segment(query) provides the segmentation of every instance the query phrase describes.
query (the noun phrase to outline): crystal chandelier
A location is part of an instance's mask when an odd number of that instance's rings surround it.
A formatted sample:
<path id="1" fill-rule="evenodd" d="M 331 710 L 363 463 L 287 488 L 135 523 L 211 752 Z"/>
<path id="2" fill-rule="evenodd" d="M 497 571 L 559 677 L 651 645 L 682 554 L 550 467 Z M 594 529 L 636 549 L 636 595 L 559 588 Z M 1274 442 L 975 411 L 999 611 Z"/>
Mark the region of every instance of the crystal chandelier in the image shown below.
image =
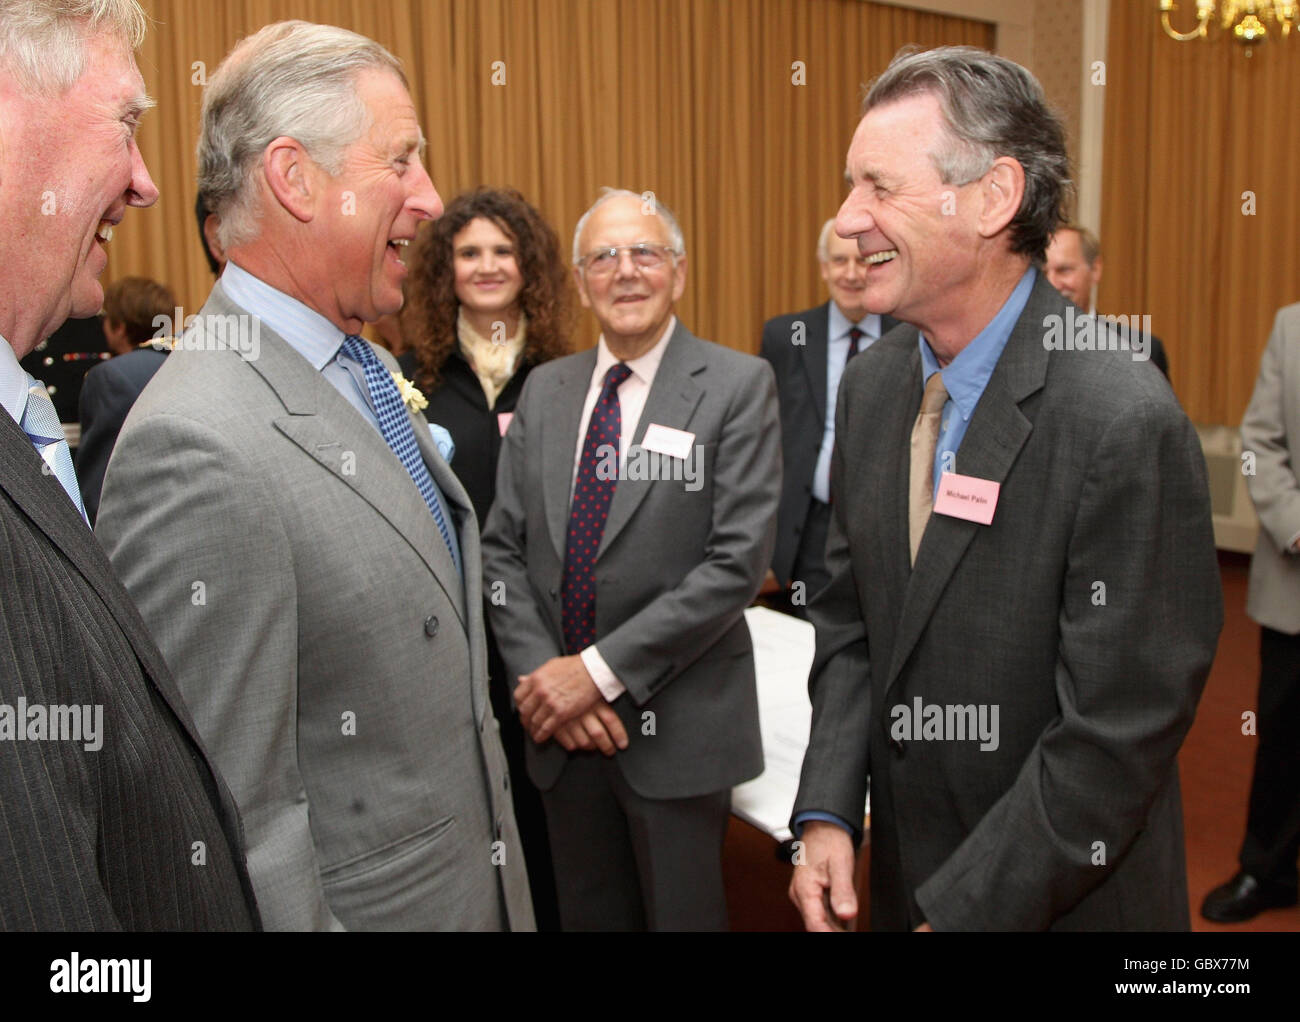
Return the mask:
<path id="1" fill-rule="evenodd" d="M 1216 7 L 1221 9 L 1218 19 L 1223 30 L 1230 31 L 1235 39 L 1244 45 L 1247 57 L 1252 55 L 1254 48 L 1269 38 L 1271 22 L 1283 37 L 1289 36 L 1292 26 L 1300 22 L 1300 4 L 1292 0 L 1222 0 L 1218 3 L 1213 0 L 1195 0 L 1197 22 L 1194 28 L 1186 32 L 1179 32 L 1171 25 L 1171 12 L 1178 9 L 1174 0 L 1159 0 L 1162 27 L 1167 35 L 1178 41 L 1189 41 L 1196 38 L 1207 38 L 1209 23 L 1215 19 Z"/>

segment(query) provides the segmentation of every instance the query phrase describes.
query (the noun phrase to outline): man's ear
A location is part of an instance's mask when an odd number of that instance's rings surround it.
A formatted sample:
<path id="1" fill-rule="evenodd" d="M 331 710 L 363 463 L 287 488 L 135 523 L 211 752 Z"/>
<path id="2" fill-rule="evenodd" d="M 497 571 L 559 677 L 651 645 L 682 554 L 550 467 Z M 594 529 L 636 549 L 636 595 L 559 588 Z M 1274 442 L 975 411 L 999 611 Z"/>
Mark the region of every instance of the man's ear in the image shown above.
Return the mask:
<path id="1" fill-rule="evenodd" d="M 1024 193 L 1025 177 L 1022 165 L 1012 157 L 1003 156 L 997 158 L 979 182 L 980 194 L 982 203 L 978 225 L 981 236 L 990 238 L 998 234 L 1010 224 L 1020 209 Z"/>
<path id="2" fill-rule="evenodd" d="M 314 218 L 321 195 L 321 178 L 323 174 L 319 167 L 310 157 L 300 142 L 288 136 L 280 136 L 270 142 L 263 153 L 262 162 L 266 183 L 280 206 L 301 222 L 309 222 Z"/>
<path id="3" fill-rule="evenodd" d="M 676 257 L 674 273 L 673 299 L 675 304 L 681 299 L 685 286 L 687 274 L 687 255 L 683 255 Z"/>
<path id="4" fill-rule="evenodd" d="M 1093 284 L 1096 286 L 1100 284 L 1102 278 L 1103 260 L 1102 256 L 1099 254 L 1094 261 L 1091 270 Z"/>
<path id="5" fill-rule="evenodd" d="M 576 286 L 582 306 L 587 308 L 591 308 L 591 303 L 587 293 L 586 286 L 581 267 L 575 265 L 572 269 Z"/>

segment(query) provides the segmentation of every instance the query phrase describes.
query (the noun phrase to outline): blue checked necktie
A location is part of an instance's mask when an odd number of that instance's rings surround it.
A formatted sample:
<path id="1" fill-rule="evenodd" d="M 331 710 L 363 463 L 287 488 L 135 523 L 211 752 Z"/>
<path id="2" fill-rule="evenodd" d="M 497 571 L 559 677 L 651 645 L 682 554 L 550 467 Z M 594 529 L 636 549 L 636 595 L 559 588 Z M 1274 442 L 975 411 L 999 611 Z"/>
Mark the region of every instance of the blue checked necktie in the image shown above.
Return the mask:
<path id="1" fill-rule="evenodd" d="M 621 409 L 617 389 L 631 374 L 631 368 L 620 362 L 607 371 L 599 398 L 593 408 L 584 443 L 575 484 L 567 533 L 562 601 L 562 625 L 567 654 L 577 654 L 595 641 L 595 591 L 594 566 L 617 482 L 621 432 Z M 606 471 L 597 471 L 603 461 Z"/>
<path id="2" fill-rule="evenodd" d="M 458 572 L 462 571 L 458 545 L 454 540 L 435 484 L 421 455 L 404 402 L 390 372 L 376 356 L 368 343 L 356 335 L 348 335 L 341 350 L 361 366 L 383 438 L 399 459 L 419 489 L 449 550 Z"/>
<path id="3" fill-rule="evenodd" d="M 56 410 L 44 385 L 28 373 L 28 399 L 20 425 L 67 493 L 83 520 L 87 520 L 75 473 L 70 449 Z"/>

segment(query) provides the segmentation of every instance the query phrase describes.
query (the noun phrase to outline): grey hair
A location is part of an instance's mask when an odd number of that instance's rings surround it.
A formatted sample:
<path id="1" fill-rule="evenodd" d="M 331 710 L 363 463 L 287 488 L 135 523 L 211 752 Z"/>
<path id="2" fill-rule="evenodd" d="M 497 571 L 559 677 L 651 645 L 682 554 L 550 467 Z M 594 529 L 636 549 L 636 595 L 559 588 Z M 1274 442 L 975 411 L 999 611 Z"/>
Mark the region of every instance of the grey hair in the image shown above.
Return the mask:
<path id="1" fill-rule="evenodd" d="M 1068 231 L 1075 232 L 1079 239 L 1082 257 L 1090 269 L 1095 265 L 1097 259 L 1100 255 L 1100 243 L 1095 234 L 1085 226 L 1075 223 L 1067 223 L 1058 228 L 1057 233 Z"/>
<path id="2" fill-rule="evenodd" d="M 973 47 L 953 46 L 918 52 L 908 47 L 898 53 L 883 74 L 873 82 L 863 102 L 862 112 L 916 95 L 933 94 L 940 104 L 947 140 L 943 150 L 928 154 L 943 183 L 962 185 L 979 179 L 1001 155 L 1016 159 L 1025 172 L 1025 189 L 1020 208 L 1009 226 L 1011 251 L 1041 263 L 1049 239 L 1064 219 L 1064 208 L 1072 192 L 1064 131 L 1060 118 L 1049 108 L 1040 84 L 1029 71 L 1014 62 Z"/>
<path id="3" fill-rule="evenodd" d="M 80 79 L 85 72 L 87 44 L 92 35 L 107 34 L 119 38 L 130 51 L 136 50 L 146 38 L 148 18 L 136 0 L 4 0 L 0 7 L 0 64 L 9 70 L 28 94 L 54 96 L 64 93 Z"/>
<path id="4" fill-rule="evenodd" d="M 624 189 L 603 187 L 599 196 L 578 220 L 573 237 L 573 262 L 575 266 L 581 262 L 580 239 L 590 217 L 600 206 L 615 198 L 630 198 L 639 203 L 652 202 L 655 213 L 664 225 L 669 235 L 670 247 L 676 256 L 686 256 L 686 251 L 683 233 L 675 216 L 669 208 L 660 201 L 656 193 L 650 191 L 639 193 Z"/>
<path id="5" fill-rule="evenodd" d="M 408 86 L 399 60 L 384 47 L 369 38 L 341 28 L 293 20 L 269 25 L 238 43 L 212 75 L 204 91 L 198 147 L 198 189 L 220 220 L 219 241 L 225 249 L 254 240 L 260 232 L 255 173 L 264 150 L 277 136 L 295 138 L 327 173 L 335 175 L 341 171 L 344 153 L 369 127 L 368 111 L 356 91 L 356 78 L 364 70 L 377 69 L 391 72 Z"/>
<path id="6" fill-rule="evenodd" d="M 830 237 L 837 219 L 833 216 L 824 223 L 819 234 L 817 246 L 817 256 L 819 261 L 824 263 L 829 261 L 830 257 L 829 249 Z"/>

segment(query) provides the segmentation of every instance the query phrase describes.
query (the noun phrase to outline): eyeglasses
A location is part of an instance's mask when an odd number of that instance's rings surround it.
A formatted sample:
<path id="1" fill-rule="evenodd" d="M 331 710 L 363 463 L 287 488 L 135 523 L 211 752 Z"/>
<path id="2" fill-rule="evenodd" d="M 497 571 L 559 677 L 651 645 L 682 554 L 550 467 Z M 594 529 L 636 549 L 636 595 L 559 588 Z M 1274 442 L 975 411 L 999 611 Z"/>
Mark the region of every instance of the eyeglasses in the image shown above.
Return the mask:
<path id="1" fill-rule="evenodd" d="M 582 257 L 580 263 L 588 276 L 601 277 L 612 275 L 619 265 L 622 252 L 628 252 L 635 267 L 641 270 L 650 270 L 659 268 L 669 259 L 678 254 L 669 246 L 647 243 L 630 244 L 596 249 Z"/>

